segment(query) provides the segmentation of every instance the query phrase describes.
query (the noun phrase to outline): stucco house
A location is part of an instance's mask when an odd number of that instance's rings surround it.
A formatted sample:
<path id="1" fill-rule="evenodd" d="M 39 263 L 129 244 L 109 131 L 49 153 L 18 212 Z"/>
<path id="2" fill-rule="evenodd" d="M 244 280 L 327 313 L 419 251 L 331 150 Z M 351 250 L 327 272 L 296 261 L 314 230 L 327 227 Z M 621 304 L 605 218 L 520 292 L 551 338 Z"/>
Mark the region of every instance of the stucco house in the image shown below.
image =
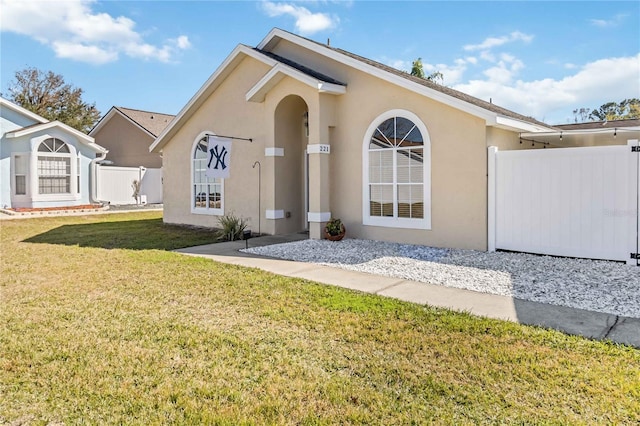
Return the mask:
<path id="1" fill-rule="evenodd" d="M 132 167 L 162 168 L 162 159 L 160 154 L 148 151 L 150 146 L 156 138 L 169 124 L 174 117 L 174 115 L 113 106 L 101 119 L 88 134 L 99 144 L 109 150 L 109 159 L 115 166 Z"/>
<path id="2" fill-rule="evenodd" d="M 249 219 L 251 228 L 271 235 L 308 231 L 310 238 L 322 238 L 323 225 L 331 216 L 343 219 L 350 237 L 482 250 L 488 249 L 488 146 L 504 150 L 582 145 L 581 131 L 562 130 L 452 89 L 414 76 L 352 53 L 274 28 L 256 47 L 238 45 L 153 143 L 151 152 L 162 153 L 164 168 L 164 222 L 216 227 L 220 215 L 231 213 Z M 213 158 L 208 154 L 207 135 L 232 136 L 228 179 L 206 177 L 205 170 Z M 625 144 L 621 137 L 616 141 L 611 131 L 597 134 L 597 144 Z M 543 135 L 539 142 L 531 135 Z"/>
<path id="3" fill-rule="evenodd" d="M 94 201 L 95 179 L 91 176 L 97 162 L 104 159 L 107 150 L 95 143 L 93 138 L 59 121 L 49 121 L 5 99 L 0 98 L 0 205 L 4 208 L 41 208 L 86 205 Z"/>

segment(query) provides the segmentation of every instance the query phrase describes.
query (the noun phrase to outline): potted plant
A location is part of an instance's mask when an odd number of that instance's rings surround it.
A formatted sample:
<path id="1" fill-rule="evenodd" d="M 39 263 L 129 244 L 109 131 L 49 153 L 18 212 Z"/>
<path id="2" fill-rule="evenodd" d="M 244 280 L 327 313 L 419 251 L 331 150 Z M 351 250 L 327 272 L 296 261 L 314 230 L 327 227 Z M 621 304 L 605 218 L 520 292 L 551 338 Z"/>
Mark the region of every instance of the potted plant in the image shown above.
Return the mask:
<path id="1" fill-rule="evenodd" d="M 326 239 L 333 241 L 338 241 L 342 239 L 345 235 L 346 231 L 345 227 L 340 218 L 332 218 L 325 224 L 325 235 Z"/>

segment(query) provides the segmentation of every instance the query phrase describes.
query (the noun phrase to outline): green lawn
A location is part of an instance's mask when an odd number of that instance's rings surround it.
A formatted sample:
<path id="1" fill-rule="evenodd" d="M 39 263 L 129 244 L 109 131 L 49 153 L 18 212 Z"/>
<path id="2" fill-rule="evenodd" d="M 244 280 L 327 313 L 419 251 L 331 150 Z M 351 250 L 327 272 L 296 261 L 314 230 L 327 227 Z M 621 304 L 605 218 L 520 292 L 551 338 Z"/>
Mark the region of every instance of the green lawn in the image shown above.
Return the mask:
<path id="1" fill-rule="evenodd" d="M 0 423 L 33 424 L 63 423 L 114 424 L 482 424 L 637 424 L 640 420 L 640 351 L 624 346 L 572 337 L 551 331 L 415 305 L 169 252 L 164 250 L 214 241 L 211 232 L 163 225 L 158 212 L 1 221 L 0 314 Z"/>

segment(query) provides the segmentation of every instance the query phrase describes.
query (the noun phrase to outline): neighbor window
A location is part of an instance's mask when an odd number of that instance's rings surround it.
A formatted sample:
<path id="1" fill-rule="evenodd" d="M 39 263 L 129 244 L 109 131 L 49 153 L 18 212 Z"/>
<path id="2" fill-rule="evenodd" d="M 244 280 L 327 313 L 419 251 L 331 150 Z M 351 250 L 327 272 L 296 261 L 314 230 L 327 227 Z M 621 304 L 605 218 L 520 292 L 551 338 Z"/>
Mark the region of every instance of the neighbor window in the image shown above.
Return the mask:
<path id="1" fill-rule="evenodd" d="M 223 180 L 219 178 L 207 178 L 206 173 L 208 156 L 207 152 L 208 144 L 205 136 L 196 143 L 193 154 L 192 163 L 192 211 L 200 213 L 206 213 L 218 215 L 223 215 Z"/>
<path id="2" fill-rule="evenodd" d="M 49 138 L 41 143 L 38 148 L 37 164 L 38 182 L 38 188 L 39 194 L 71 194 L 71 154 L 69 148 L 66 143 L 54 138 Z"/>
<path id="3" fill-rule="evenodd" d="M 16 155 L 14 158 L 14 173 L 15 191 L 15 195 L 26 195 L 27 180 L 28 159 L 28 155 Z"/>
<path id="4" fill-rule="evenodd" d="M 425 127 L 416 116 L 406 111 L 392 111 L 379 117 L 370 127 L 365 140 L 363 156 L 365 167 L 364 209 L 363 214 L 365 224 L 383 226 L 413 228 L 430 228 L 429 201 L 430 189 L 429 184 L 430 162 L 428 136 Z"/>

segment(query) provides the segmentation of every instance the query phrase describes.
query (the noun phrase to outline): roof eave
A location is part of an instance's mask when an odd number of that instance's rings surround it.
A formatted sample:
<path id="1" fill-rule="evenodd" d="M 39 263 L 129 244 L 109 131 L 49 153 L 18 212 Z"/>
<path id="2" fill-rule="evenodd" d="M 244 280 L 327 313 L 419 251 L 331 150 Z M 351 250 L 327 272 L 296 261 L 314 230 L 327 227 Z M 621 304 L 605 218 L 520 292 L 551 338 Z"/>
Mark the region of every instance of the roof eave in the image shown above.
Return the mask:
<path id="1" fill-rule="evenodd" d="M 59 121 L 52 121 L 37 125 L 8 132 L 4 135 L 9 139 L 16 138 L 29 135 L 37 132 L 46 130 L 54 127 L 58 127 L 62 130 L 75 136 L 83 144 L 99 152 L 106 152 L 107 150 L 103 147 L 96 144 L 94 138 Z"/>
<path id="2" fill-rule="evenodd" d="M 239 64 L 246 57 L 252 57 L 272 67 L 278 62 L 261 54 L 252 49 L 240 43 L 225 59 L 222 63 L 207 80 L 182 109 L 171 122 L 158 136 L 149 148 L 149 152 L 159 152 L 164 146 L 179 127 L 205 100 L 226 78 Z"/>
<path id="3" fill-rule="evenodd" d="M 509 117 L 498 115 L 497 114 L 495 122 L 495 126 L 500 128 L 504 128 L 508 130 L 512 130 L 520 132 L 530 132 L 534 133 L 545 132 L 551 132 L 556 130 L 553 127 L 543 126 Z"/>
<path id="4" fill-rule="evenodd" d="M 340 95 L 346 93 L 346 87 L 340 85 L 327 82 L 309 76 L 300 71 L 279 62 L 245 94 L 246 101 L 259 103 L 264 101 L 267 93 L 281 81 L 286 76 L 290 77 L 317 90 L 321 93 Z"/>
<path id="5" fill-rule="evenodd" d="M 285 40 L 321 54 L 338 62 L 383 79 L 399 86 L 428 97 L 437 101 L 485 120 L 487 126 L 510 126 L 498 124 L 498 121 L 504 121 L 507 117 L 457 98 L 391 73 L 345 55 L 337 51 L 307 39 L 295 35 L 275 27 L 268 34 L 258 45 L 258 49 L 268 51 L 276 46 L 281 40 Z M 527 128 L 532 129 L 553 129 L 534 124 L 510 118 L 513 129 Z"/>
<path id="6" fill-rule="evenodd" d="M 33 120 L 42 124 L 49 122 L 50 121 L 29 110 L 1 97 L 0 98 L 0 105 L 10 109 Z"/>
<path id="7" fill-rule="evenodd" d="M 115 106 L 112 106 L 110 109 L 89 132 L 88 135 L 93 137 L 93 135 L 99 131 L 117 112 L 119 112 Z"/>

